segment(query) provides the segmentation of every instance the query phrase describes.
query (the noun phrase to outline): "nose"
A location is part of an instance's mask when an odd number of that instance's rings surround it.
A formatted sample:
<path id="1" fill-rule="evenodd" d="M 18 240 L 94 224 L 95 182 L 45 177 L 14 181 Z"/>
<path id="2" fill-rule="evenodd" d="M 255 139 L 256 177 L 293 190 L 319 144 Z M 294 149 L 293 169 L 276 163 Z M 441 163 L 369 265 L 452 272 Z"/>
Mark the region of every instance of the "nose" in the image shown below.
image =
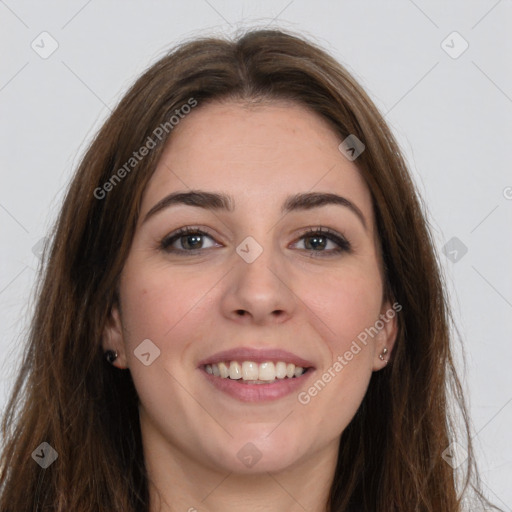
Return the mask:
<path id="1" fill-rule="evenodd" d="M 260 254 L 253 262 L 248 262 L 237 254 L 234 255 L 234 266 L 227 276 L 228 282 L 222 300 L 222 309 L 224 314 L 231 319 L 240 322 L 259 324 L 282 323 L 292 317 L 297 306 L 297 298 L 293 291 L 293 282 L 290 270 L 286 266 L 284 259 L 267 243 Z"/>

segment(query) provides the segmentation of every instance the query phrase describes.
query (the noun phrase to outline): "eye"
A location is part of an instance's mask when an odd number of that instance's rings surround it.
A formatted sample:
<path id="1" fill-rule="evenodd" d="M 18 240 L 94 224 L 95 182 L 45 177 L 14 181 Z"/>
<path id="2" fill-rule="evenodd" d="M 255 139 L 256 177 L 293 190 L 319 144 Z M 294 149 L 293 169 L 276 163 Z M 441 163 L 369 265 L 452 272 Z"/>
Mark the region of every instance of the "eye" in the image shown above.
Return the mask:
<path id="1" fill-rule="evenodd" d="M 166 236 L 160 243 L 160 249 L 168 253 L 195 253 L 202 250 L 217 246 L 212 236 L 207 232 L 199 228 L 191 226 L 186 226 Z M 351 252 L 351 245 L 345 237 L 329 229 L 320 226 L 315 228 L 310 229 L 303 234 L 299 240 L 303 242 L 304 247 L 299 249 L 309 251 L 313 257 L 319 256 L 324 257 L 335 255 L 344 252 Z M 209 239 L 214 243 L 205 246 L 204 241 L 205 237 Z M 293 245 L 299 245 L 298 241 Z"/>
<path id="2" fill-rule="evenodd" d="M 303 240 L 304 250 L 311 251 L 313 256 L 327 256 L 344 252 L 351 252 L 351 245 L 345 237 L 326 228 L 320 227 L 310 229 L 301 236 L 300 240 Z M 331 245 L 331 249 L 329 250 L 329 244 Z"/>
<path id="3" fill-rule="evenodd" d="M 161 249 L 167 252 L 193 252 L 193 251 L 212 247 L 212 245 L 204 247 L 204 236 L 213 240 L 213 238 L 208 233 L 198 228 L 192 227 L 184 227 L 165 237 L 160 244 Z M 182 247 L 176 247 L 176 244 Z"/>

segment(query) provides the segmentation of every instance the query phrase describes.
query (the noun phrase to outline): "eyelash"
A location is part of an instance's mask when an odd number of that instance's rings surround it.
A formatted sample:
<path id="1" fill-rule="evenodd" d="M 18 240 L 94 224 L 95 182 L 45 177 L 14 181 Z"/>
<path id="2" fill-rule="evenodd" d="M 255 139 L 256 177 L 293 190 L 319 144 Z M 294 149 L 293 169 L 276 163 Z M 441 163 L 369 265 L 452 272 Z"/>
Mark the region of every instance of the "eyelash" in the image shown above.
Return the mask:
<path id="1" fill-rule="evenodd" d="M 339 246 L 335 249 L 327 251 L 317 251 L 310 249 L 302 249 L 305 251 L 310 251 L 312 257 L 327 257 L 339 254 L 345 252 L 352 253 L 352 247 L 349 241 L 344 237 L 327 228 L 319 226 L 315 228 L 311 228 L 304 232 L 298 240 L 309 236 L 318 235 L 336 243 Z M 195 249 L 189 250 L 172 248 L 171 245 L 177 240 L 187 235 L 196 234 L 196 235 L 207 236 L 213 239 L 212 235 L 202 229 L 191 226 L 181 228 L 175 232 L 163 238 L 160 243 L 160 249 L 165 252 L 179 254 L 189 253 L 190 255 L 194 255 L 206 249 Z"/>

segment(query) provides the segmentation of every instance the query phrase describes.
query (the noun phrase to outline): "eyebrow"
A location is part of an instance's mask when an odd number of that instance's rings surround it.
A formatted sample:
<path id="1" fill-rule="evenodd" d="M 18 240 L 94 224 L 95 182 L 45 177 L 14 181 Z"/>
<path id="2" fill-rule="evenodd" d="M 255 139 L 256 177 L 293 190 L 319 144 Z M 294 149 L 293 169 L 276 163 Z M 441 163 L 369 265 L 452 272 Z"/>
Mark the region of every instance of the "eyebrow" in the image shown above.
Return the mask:
<path id="1" fill-rule="evenodd" d="M 175 192 L 168 195 L 162 199 L 152 207 L 144 217 L 143 223 L 156 214 L 161 211 L 172 206 L 179 205 L 185 205 L 197 207 L 209 210 L 234 212 L 235 202 L 232 196 L 224 194 L 208 192 L 200 190 L 193 190 L 186 192 Z M 367 226 L 366 220 L 362 212 L 354 203 L 342 196 L 333 193 L 311 192 L 307 193 L 299 193 L 288 197 L 281 207 L 281 213 L 284 214 L 294 211 L 298 211 L 309 210 L 329 205 L 336 205 L 346 207 L 356 215 L 362 223 L 366 230 Z"/>

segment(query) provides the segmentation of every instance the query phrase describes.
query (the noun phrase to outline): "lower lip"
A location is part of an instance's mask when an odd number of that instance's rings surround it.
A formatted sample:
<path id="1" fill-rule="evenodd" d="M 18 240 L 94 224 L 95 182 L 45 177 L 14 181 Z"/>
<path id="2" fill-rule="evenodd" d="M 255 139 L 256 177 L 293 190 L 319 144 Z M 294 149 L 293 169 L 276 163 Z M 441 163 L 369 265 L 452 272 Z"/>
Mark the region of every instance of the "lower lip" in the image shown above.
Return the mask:
<path id="1" fill-rule="evenodd" d="M 242 379 L 234 380 L 227 378 L 217 377 L 207 372 L 201 368 L 201 372 L 209 382 L 219 390 L 239 400 L 246 402 L 255 402 L 276 400 L 295 392 L 304 385 L 314 371 L 312 367 L 299 377 L 292 378 L 278 379 L 271 383 L 265 384 L 244 384 Z"/>

